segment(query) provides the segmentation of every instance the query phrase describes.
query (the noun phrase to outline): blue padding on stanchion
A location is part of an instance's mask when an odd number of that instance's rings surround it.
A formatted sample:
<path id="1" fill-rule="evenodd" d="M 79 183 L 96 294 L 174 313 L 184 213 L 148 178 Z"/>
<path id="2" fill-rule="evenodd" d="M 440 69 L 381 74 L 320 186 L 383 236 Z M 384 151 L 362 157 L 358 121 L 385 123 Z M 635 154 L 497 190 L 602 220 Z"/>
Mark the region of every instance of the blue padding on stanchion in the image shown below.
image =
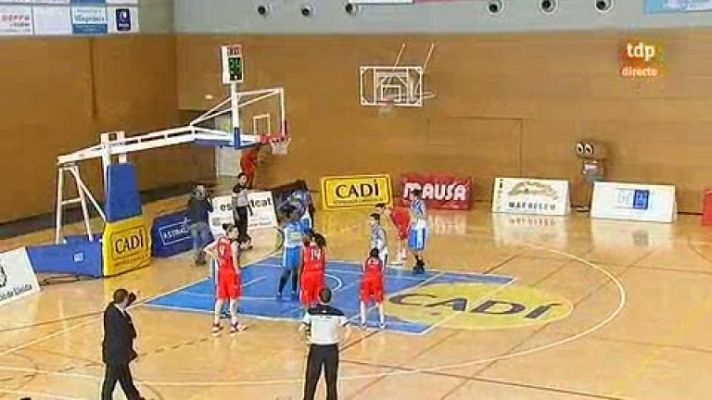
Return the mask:
<path id="1" fill-rule="evenodd" d="M 30 247 L 27 247 L 27 253 L 35 273 L 41 273 L 64 274 L 95 277 L 102 277 L 102 250 L 100 241 L 89 242 L 85 236 L 82 241 L 82 237 L 75 237 L 67 238 L 67 244 Z"/>
<path id="2" fill-rule="evenodd" d="M 154 257 L 169 257 L 192 249 L 192 238 L 187 226 L 188 219 L 186 210 L 174 213 L 160 216 L 155 218 L 151 229 L 152 243 L 152 252 Z"/>
<path id="3" fill-rule="evenodd" d="M 105 213 L 108 222 L 114 222 L 123 220 L 142 215 L 142 208 L 138 188 L 138 184 L 135 166 L 131 164 L 126 163 L 122 164 L 110 165 L 107 169 L 106 198 Z"/>

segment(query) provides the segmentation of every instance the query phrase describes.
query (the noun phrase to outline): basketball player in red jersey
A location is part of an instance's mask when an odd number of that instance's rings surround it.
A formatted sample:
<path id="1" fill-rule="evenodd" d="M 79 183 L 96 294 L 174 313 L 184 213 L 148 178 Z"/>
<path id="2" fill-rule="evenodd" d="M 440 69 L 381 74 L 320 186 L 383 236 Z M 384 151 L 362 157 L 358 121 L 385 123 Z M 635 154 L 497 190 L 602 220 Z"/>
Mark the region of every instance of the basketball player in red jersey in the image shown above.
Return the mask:
<path id="1" fill-rule="evenodd" d="M 394 262 L 394 264 L 403 264 L 407 257 L 407 241 L 409 236 L 410 216 L 408 210 L 401 208 L 394 208 L 382 203 L 376 204 L 376 212 L 389 216 L 391 221 L 397 232 L 398 242 L 398 247 Z"/>
<path id="2" fill-rule="evenodd" d="M 384 266 L 380 256 L 379 249 L 375 248 L 370 251 L 369 256 L 363 267 L 363 274 L 360 291 L 360 316 L 361 328 L 365 330 L 367 317 L 367 305 L 371 303 L 376 303 L 379 314 L 379 329 L 385 329 L 385 318 L 383 301 L 384 297 Z"/>
<path id="3" fill-rule="evenodd" d="M 319 292 L 325 285 L 325 279 L 324 277 L 326 265 L 326 240 L 320 233 L 314 233 L 311 237 L 309 244 L 305 246 L 303 256 L 303 262 L 301 278 L 301 290 L 300 299 L 302 304 L 307 310 L 317 304 Z"/>
<path id="4" fill-rule="evenodd" d="M 241 155 L 240 164 L 241 172 L 244 173 L 247 179 L 246 186 L 250 190 L 253 186 L 258 162 L 258 158 L 260 149 L 260 145 L 259 144 L 255 146 L 248 149 L 243 150 Z"/>
<path id="5" fill-rule="evenodd" d="M 243 330 L 243 326 L 238 324 L 237 313 L 238 301 L 241 295 L 241 278 L 239 260 L 238 230 L 236 226 L 232 224 L 228 224 L 225 228 L 226 236 L 220 238 L 207 247 L 206 246 L 205 252 L 218 262 L 218 270 L 216 276 L 216 297 L 212 332 L 217 335 L 222 329 L 220 322 L 221 313 L 225 301 L 229 301 L 230 323 L 230 333 L 233 334 Z"/>

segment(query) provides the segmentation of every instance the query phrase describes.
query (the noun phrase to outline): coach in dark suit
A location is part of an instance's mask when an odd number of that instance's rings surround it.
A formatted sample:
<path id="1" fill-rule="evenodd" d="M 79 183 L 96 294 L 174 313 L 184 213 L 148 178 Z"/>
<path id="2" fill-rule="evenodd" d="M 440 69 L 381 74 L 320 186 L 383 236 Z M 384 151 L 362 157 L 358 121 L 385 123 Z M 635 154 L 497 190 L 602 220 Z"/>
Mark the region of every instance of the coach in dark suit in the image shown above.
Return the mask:
<path id="1" fill-rule="evenodd" d="M 136 299 L 135 294 L 129 292 L 125 289 L 117 289 L 113 295 L 113 301 L 109 303 L 104 313 L 104 337 L 102 345 L 102 358 L 106 366 L 105 376 L 102 389 L 102 400 L 111 400 L 114 389 L 118 381 L 128 400 L 143 400 L 134 384 L 129 366 L 129 363 L 137 357 L 137 353 L 133 350 L 133 342 L 137 335 L 130 316 L 125 309 Z"/>

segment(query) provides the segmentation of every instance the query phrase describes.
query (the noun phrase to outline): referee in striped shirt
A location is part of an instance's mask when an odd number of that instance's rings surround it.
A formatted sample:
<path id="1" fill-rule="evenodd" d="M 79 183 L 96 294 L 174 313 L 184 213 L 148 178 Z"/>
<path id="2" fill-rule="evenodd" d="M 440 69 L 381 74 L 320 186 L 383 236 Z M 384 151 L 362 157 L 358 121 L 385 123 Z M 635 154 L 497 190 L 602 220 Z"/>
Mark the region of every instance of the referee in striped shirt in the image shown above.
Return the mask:
<path id="1" fill-rule="evenodd" d="M 342 311 L 329 305 L 332 295 L 330 288 L 322 288 L 319 294 L 320 304 L 308 310 L 299 329 L 301 333 L 306 333 L 310 345 L 307 363 L 304 390 L 304 400 L 313 400 L 323 367 L 327 386 L 327 400 L 337 400 L 337 383 L 339 360 L 339 349 L 338 345 L 341 340 L 347 341 L 351 332 L 348 320 Z M 344 335 L 342 339 L 342 330 Z"/>

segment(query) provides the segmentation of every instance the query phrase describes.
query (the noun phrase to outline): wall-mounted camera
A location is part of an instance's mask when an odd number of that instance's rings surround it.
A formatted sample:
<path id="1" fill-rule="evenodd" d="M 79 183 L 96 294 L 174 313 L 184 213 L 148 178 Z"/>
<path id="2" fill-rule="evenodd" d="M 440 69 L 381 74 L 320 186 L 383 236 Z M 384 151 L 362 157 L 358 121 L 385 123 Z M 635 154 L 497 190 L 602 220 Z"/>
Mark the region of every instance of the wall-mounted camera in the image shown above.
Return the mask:
<path id="1" fill-rule="evenodd" d="M 553 14 L 558 8 L 558 0 L 541 0 L 539 6 L 540 4 L 540 10 L 545 14 Z"/>
<path id="2" fill-rule="evenodd" d="M 256 9 L 258 14 L 261 16 L 265 17 L 269 15 L 271 11 L 271 7 L 268 5 L 260 4 L 262 5 L 258 5 Z"/>
<path id="3" fill-rule="evenodd" d="M 489 0 L 487 3 L 487 9 L 488 13 L 492 15 L 496 15 L 500 14 L 503 10 L 504 9 L 504 5 L 503 0 Z"/>
<path id="4" fill-rule="evenodd" d="M 314 13 L 313 7 L 310 5 L 303 5 L 300 10 L 301 15 L 304 17 L 312 17 Z"/>
<path id="5" fill-rule="evenodd" d="M 359 10 L 359 6 L 355 4 L 350 3 L 346 3 L 344 7 L 344 11 L 349 15 L 353 15 L 351 16 L 358 14 Z"/>
<path id="6" fill-rule="evenodd" d="M 603 13 L 610 11 L 614 6 L 614 0 L 595 0 L 595 8 L 598 12 Z"/>

